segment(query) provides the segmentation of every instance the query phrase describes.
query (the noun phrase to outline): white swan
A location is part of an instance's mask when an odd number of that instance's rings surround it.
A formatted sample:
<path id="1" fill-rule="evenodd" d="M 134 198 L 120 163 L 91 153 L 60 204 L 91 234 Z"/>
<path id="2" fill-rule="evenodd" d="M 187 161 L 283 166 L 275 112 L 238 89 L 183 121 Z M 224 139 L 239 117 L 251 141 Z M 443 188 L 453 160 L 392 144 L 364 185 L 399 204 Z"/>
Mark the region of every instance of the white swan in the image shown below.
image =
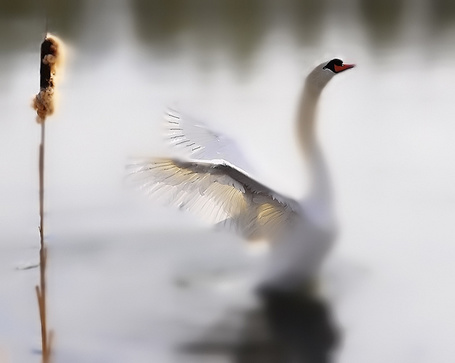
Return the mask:
<path id="1" fill-rule="evenodd" d="M 330 183 L 329 177 L 322 153 L 316 140 L 314 126 L 318 100 L 323 89 L 333 76 L 353 67 L 353 64 L 344 64 L 338 58 L 319 65 L 307 76 L 298 113 L 297 133 L 304 153 L 307 159 L 312 179 L 310 192 L 307 198 L 298 201 L 280 194 L 252 178 L 246 171 L 250 167 L 244 162 L 238 162 L 240 154 L 229 139 L 211 131 L 201 124 L 194 124 L 185 117 L 170 109 L 166 116 L 170 133 L 170 140 L 175 146 L 188 150 L 190 157 L 161 159 L 151 158 L 137 161 L 131 165 L 132 174 L 146 192 L 158 197 L 166 197 L 167 201 L 184 210 L 189 210 L 218 225 L 235 231 L 248 240 L 265 239 L 270 243 L 270 262 L 262 283 L 263 286 L 279 289 L 295 287 L 312 281 L 335 235 L 335 225 L 332 211 Z M 236 164 L 231 163 L 233 153 Z"/>

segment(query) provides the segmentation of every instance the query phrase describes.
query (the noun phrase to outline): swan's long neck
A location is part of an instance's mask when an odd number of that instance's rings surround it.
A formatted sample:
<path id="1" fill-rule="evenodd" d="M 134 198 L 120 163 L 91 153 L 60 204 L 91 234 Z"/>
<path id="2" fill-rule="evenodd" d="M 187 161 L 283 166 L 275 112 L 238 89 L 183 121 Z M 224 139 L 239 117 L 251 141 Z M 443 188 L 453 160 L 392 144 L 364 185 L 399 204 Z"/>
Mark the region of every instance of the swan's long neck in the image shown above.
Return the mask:
<path id="1" fill-rule="evenodd" d="M 316 117 L 319 99 L 326 82 L 322 86 L 314 77 L 313 73 L 307 77 L 303 91 L 298 114 L 297 134 L 307 163 L 311 180 L 309 197 L 305 199 L 313 211 L 325 219 L 332 219 L 332 194 L 330 178 L 327 166 L 321 149 L 316 136 Z"/>
<path id="2" fill-rule="evenodd" d="M 307 81 L 303 90 L 300 106 L 298 113 L 298 137 L 305 156 L 309 162 L 310 161 L 313 150 L 316 145 L 315 128 L 315 123 L 317 107 L 320 95 L 322 90 L 320 90 L 314 87 Z"/>

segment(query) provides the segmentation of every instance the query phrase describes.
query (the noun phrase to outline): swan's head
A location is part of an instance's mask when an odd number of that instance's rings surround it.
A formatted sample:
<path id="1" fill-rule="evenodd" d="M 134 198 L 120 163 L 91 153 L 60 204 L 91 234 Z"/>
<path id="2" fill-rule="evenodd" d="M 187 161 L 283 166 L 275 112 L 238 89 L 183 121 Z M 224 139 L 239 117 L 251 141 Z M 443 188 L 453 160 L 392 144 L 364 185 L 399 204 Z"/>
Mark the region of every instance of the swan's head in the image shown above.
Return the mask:
<path id="1" fill-rule="evenodd" d="M 343 72 L 354 67 L 354 64 L 344 64 L 342 60 L 336 58 L 327 62 L 327 61 L 320 64 L 309 74 L 306 81 L 308 85 L 312 87 L 316 91 L 321 91 L 327 84 L 335 75 Z"/>
<path id="2" fill-rule="evenodd" d="M 342 72 L 348 69 L 355 67 L 355 65 L 353 64 L 344 64 L 342 60 L 335 58 L 326 63 L 322 68 L 324 69 L 322 70 L 328 70 L 334 74 L 337 74 Z"/>

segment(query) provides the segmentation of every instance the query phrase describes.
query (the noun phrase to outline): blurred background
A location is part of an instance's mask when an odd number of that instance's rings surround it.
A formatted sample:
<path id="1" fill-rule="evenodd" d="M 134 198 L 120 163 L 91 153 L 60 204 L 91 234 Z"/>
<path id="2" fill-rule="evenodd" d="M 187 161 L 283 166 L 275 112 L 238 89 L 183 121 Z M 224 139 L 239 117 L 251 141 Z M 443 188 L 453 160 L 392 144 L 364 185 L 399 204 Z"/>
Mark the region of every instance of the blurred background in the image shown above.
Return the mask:
<path id="1" fill-rule="evenodd" d="M 46 150 L 46 216 L 49 251 L 49 324 L 55 332 L 55 362 L 265 362 L 263 329 L 254 322 L 256 303 L 248 283 L 262 257 L 247 251 L 238 237 L 210 231 L 196 219 L 150 201 L 124 185 L 128 157 L 167 154 L 162 137 L 162 115 L 167 106 L 176 105 L 236 140 L 255 168 L 255 176 L 280 192 L 297 198 L 304 193 L 306 178 L 294 137 L 293 121 L 304 77 L 317 64 L 336 57 L 359 66 L 332 81 L 321 98 L 318 133 L 329 163 L 335 185 L 341 233 L 322 275 L 327 310 L 331 311 L 333 325 L 340 333 L 340 342 L 332 358 L 338 362 L 449 362 L 455 360 L 454 222 L 455 212 L 455 69 L 455 3 L 451 0 L 154 0 L 0 1 L 0 268 L 0 362 L 40 362 L 39 320 L 34 287 L 38 281 L 38 251 L 38 156 L 39 130 L 30 103 L 39 86 L 39 49 L 46 27 L 68 45 L 64 77 L 58 85 L 59 101 L 56 114 L 48 119 Z"/>

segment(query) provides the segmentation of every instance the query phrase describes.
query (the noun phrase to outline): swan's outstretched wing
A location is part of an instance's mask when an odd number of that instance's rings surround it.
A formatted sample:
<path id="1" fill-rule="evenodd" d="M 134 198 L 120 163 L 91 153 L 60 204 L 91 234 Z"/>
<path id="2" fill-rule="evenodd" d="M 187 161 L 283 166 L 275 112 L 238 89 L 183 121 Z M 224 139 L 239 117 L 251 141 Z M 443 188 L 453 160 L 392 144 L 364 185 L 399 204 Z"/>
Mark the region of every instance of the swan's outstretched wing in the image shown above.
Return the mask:
<path id="1" fill-rule="evenodd" d="M 233 229 L 247 239 L 270 238 L 276 233 L 280 232 L 282 228 L 288 228 L 290 224 L 295 223 L 299 210 L 298 204 L 293 200 L 277 193 L 253 179 L 237 168 L 223 161 L 216 162 L 183 161 L 176 159 L 146 159 L 130 164 L 131 176 L 145 192 L 159 198 L 165 198 L 167 202 L 185 210 L 189 210 L 201 216 L 206 220 L 229 229 Z"/>
<path id="2" fill-rule="evenodd" d="M 253 171 L 252 167 L 243 156 L 235 141 L 219 132 L 216 132 L 208 128 L 204 123 L 195 120 L 187 115 L 172 109 L 168 109 L 165 114 L 165 123 L 167 130 L 167 136 L 171 144 L 182 151 L 183 156 L 205 161 L 216 160 L 225 160 L 241 169 L 249 172 Z"/>

